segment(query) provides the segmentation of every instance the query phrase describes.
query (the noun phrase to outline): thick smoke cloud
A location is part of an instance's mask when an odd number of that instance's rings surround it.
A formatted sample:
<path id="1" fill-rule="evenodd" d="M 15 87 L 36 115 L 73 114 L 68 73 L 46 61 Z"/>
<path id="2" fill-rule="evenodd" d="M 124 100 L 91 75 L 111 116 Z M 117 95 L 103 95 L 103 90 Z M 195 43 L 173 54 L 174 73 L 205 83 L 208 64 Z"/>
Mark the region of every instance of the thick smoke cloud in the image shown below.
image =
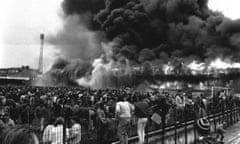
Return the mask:
<path id="1" fill-rule="evenodd" d="M 95 14 L 99 12 L 99 11 L 105 7 L 105 3 L 104 0 L 64 0 L 63 4 L 62 2 L 62 7 L 66 14 L 68 15 L 72 15 L 77 14 L 81 16 L 81 18 L 84 22 L 86 24 L 87 28 L 95 29 L 99 29 L 99 26 L 96 21 L 93 21 Z"/>
<path id="2" fill-rule="evenodd" d="M 173 57 L 196 58 L 200 60 L 211 59 L 221 56 L 235 58 L 239 58 L 240 30 L 240 22 L 231 20 L 225 17 L 220 13 L 211 11 L 207 6 L 208 0 L 65 0 L 63 3 L 63 7 L 66 15 L 71 15 L 76 14 L 80 16 L 88 14 L 85 23 L 89 23 L 88 28 L 94 30 L 103 31 L 106 37 L 110 41 L 115 41 L 119 44 L 113 51 L 116 57 L 123 56 L 140 63 L 154 59 L 157 59 Z M 153 58 L 149 58 L 149 56 L 153 56 Z"/>
<path id="3" fill-rule="evenodd" d="M 55 35 L 51 36 L 48 38 L 48 42 L 52 44 L 57 48 L 61 50 L 61 51 L 67 59 L 76 59 L 80 58 L 86 60 L 94 59 L 100 56 L 102 52 L 100 41 L 101 41 L 101 32 L 95 32 L 88 30 L 83 22 L 83 16 L 81 17 L 77 15 L 70 15 L 72 16 L 65 17 L 64 20 L 64 24 L 62 29 Z"/>
<path id="4" fill-rule="evenodd" d="M 37 83 L 37 85 L 58 86 L 69 86 L 69 85 L 73 86 L 77 86 L 76 78 L 77 79 L 78 79 L 87 75 L 93 69 L 92 65 L 89 61 L 85 61 L 78 59 L 73 60 L 69 61 L 65 59 L 61 58 L 59 58 L 53 65 L 51 69 L 46 73 L 44 74 L 42 79 L 41 81 Z"/>
<path id="5" fill-rule="evenodd" d="M 59 47 L 64 54 L 69 59 L 79 58 L 84 60 L 72 60 L 68 61 L 59 59 L 53 66 L 51 70 L 46 74 L 50 75 L 55 83 L 73 84 L 84 82 L 89 86 L 92 81 L 95 82 L 99 77 L 95 78 L 105 72 L 104 77 L 110 75 L 109 71 L 115 69 L 107 65 L 112 61 L 116 62 L 127 61 L 136 65 L 140 64 L 146 69 L 145 72 L 150 73 L 147 68 L 153 65 L 161 65 L 169 63 L 175 64 L 175 67 L 182 67 L 182 59 L 188 63 L 194 60 L 208 62 L 218 57 L 227 57 L 234 61 L 240 61 L 240 20 L 232 20 L 225 17 L 220 12 L 214 12 L 208 8 L 208 0 L 64 0 L 62 6 L 64 13 L 65 26 L 57 35 L 50 38 L 49 42 Z M 98 58 L 103 52 L 107 58 L 107 62 L 100 62 L 96 67 L 89 63 L 84 61 L 92 60 Z M 108 50 L 104 49 L 103 42 L 114 44 Z M 88 77 L 90 80 L 84 79 Z"/>

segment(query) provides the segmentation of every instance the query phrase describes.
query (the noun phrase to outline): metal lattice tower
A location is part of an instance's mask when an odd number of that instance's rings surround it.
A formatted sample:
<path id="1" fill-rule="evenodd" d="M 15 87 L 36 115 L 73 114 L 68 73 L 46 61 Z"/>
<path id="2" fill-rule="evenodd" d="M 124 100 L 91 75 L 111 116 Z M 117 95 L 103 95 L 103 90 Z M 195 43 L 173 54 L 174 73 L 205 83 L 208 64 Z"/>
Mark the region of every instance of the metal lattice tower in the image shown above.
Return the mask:
<path id="1" fill-rule="evenodd" d="M 40 74 L 44 73 L 43 72 L 43 54 L 44 40 L 44 34 L 40 34 L 40 38 L 41 42 L 40 51 L 39 64 L 38 69 Z"/>

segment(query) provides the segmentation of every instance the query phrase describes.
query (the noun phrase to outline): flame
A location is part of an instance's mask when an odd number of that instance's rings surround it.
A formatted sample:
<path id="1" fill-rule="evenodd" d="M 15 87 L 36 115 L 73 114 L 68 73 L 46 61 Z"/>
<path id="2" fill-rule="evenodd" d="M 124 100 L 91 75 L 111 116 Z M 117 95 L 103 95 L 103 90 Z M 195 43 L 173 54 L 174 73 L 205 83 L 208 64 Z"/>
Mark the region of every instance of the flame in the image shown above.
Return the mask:
<path id="1" fill-rule="evenodd" d="M 224 60 L 220 58 L 218 58 L 216 59 L 210 63 L 209 68 L 218 69 L 223 69 L 236 68 L 240 69 L 240 63 L 234 62 L 233 62 L 229 59 L 224 59 Z"/>
<path id="2" fill-rule="evenodd" d="M 173 68 L 174 70 L 173 64 L 172 66 L 170 62 L 167 64 L 163 65 L 163 68 L 162 69 L 165 75 L 172 74 Z"/>
<path id="3" fill-rule="evenodd" d="M 240 69 L 240 63 L 234 62 L 233 62 L 229 59 L 216 58 L 216 59 L 212 61 L 207 64 L 208 63 L 199 62 L 195 61 L 195 60 L 185 66 L 190 69 L 192 74 L 194 75 L 199 74 L 203 74 L 220 73 L 228 73 L 228 69 Z"/>
<path id="4" fill-rule="evenodd" d="M 199 73 L 202 73 L 206 67 L 204 63 L 198 63 L 198 62 L 194 60 L 194 61 L 187 65 L 187 69 L 188 67 L 190 69 L 192 74 L 195 75 Z"/>
<path id="5" fill-rule="evenodd" d="M 232 66 L 231 62 L 229 62 L 225 61 L 220 58 L 218 58 L 216 59 L 209 64 L 208 68 L 211 69 L 225 69 L 232 68 Z"/>
<path id="6" fill-rule="evenodd" d="M 181 89 L 182 87 L 182 86 L 181 82 L 180 82 L 174 81 L 176 82 L 165 82 L 161 84 L 159 84 L 161 85 L 157 87 L 160 89 Z"/>

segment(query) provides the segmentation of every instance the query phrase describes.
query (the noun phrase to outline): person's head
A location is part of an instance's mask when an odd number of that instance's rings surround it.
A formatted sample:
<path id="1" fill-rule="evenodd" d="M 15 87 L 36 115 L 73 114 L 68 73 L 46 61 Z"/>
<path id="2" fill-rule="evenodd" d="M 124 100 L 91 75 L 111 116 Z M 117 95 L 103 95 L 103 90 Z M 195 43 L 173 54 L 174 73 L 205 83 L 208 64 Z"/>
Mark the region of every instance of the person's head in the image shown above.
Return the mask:
<path id="1" fill-rule="evenodd" d="M 19 101 L 22 105 L 25 101 L 25 95 L 21 95 Z"/>
<path id="2" fill-rule="evenodd" d="M 63 125 L 64 123 L 64 118 L 60 117 L 58 117 L 55 121 L 54 125 L 56 126 L 59 125 Z"/>
<path id="3" fill-rule="evenodd" d="M 3 116 L 3 121 L 6 122 L 10 119 L 10 117 L 9 112 L 5 112 Z"/>
<path id="4" fill-rule="evenodd" d="M 0 103 L 3 105 L 7 104 L 6 103 L 6 97 L 4 96 L 0 96 Z"/>
<path id="5" fill-rule="evenodd" d="M 124 91 L 123 93 L 122 91 L 122 95 L 121 98 L 122 96 L 122 101 L 127 101 L 128 97 L 128 94 Z"/>
<path id="6" fill-rule="evenodd" d="M 101 109 L 104 109 L 104 104 L 105 106 L 104 102 L 99 102 L 98 104 L 97 102 L 97 107 Z"/>
<path id="7" fill-rule="evenodd" d="M 16 127 L 12 127 L 7 129 L 2 133 L 1 137 L 0 144 L 39 144 L 39 143 L 38 139 L 36 135 L 31 128 L 27 127 L 20 126 Z"/>
<path id="8" fill-rule="evenodd" d="M 151 102 L 150 98 L 147 98 L 143 99 L 143 101 L 149 104 Z"/>

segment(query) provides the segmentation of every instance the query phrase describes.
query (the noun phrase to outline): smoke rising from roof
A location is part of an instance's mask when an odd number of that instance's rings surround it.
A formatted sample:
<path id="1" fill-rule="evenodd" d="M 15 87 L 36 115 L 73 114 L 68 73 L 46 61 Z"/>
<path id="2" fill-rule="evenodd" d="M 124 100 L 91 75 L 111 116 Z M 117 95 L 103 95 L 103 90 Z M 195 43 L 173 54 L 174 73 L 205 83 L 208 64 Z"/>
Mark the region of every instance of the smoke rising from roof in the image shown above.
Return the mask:
<path id="1" fill-rule="evenodd" d="M 110 59 L 119 60 L 127 58 L 129 60 L 139 64 L 146 64 L 148 61 L 164 63 L 175 63 L 182 59 L 186 61 L 210 61 L 220 57 L 226 57 L 234 61 L 239 61 L 240 51 L 240 20 L 232 20 L 225 17 L 220 12 L 214 12 L 208 8 L 208 0 L 64 0 L 62 5 L 65 15 L 65 25 L 63 30 L 50 40 L 51 43 L 56 45 L 60 48 L 67 58 L 78 58 L 90 60 L 96 59 L 102 53 L 106 54 L 100 42 L 111 42 L 115 44 L 111 48 L 111 55 Z M 69 63 L 71 72 L 76 70 L 77 65 Z M 81 71 L 81 75 L 73 75 L 73 77 L 78 79 L 84 76 L 87 72 L 83 73 Z M 53 68 L 52 70 L 57 70 Z M 97 67 L 92 68 L 96 69 Z"/>
<path id="2" fill-rule="evenodd" d="M 63 8 L 66 15 L 86 15 L 89 17 L 85 19 L 85 23 L 89 23 L 88 28 L 95 31 L 102 31 L 110 42 L 116 40 L 119 45 L 114 51 L 115 55 L 123 55 L 128 58 L 141 63 L 145 60 L 149 60 L 148 58 L 150 53 L 155 53 L 154 58 L 161 58 L 162 53 L 172 57 L 196 57 L 202 60 L 209 58 L 215 58 L 219 56 L 230 56 L 233 58 L 238 58 L 239 54 L 239 20 L 234 21 L 225 17 L 220 13 L 211 11 L 207 6 L 208 0 L 120 0 L 65 0 L 63 3 Z M 146 58 L 143 58 L 143 54 L 147 51 Z"/>

